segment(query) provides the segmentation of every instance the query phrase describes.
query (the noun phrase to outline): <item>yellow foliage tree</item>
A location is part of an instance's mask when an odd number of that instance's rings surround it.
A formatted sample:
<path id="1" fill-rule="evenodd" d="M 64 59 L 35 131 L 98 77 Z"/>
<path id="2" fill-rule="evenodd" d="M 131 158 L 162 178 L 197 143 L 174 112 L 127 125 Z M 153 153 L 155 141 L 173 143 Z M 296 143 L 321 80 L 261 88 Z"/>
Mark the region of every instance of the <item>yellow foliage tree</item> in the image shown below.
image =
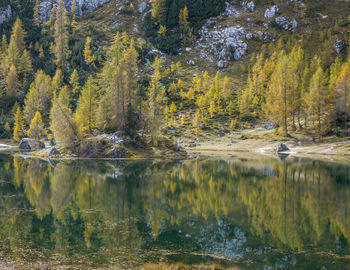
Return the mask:
<path id="1" fill-rule="evenodd" d="M 28 135 L 29 137 L 34 139 L 39 140 L 44 136 L 48 134 L 47 133 L 45 129 L 41 114 L 38 110 L 31 122 L 30 127 L 30 128 L 28 131 Z"/>

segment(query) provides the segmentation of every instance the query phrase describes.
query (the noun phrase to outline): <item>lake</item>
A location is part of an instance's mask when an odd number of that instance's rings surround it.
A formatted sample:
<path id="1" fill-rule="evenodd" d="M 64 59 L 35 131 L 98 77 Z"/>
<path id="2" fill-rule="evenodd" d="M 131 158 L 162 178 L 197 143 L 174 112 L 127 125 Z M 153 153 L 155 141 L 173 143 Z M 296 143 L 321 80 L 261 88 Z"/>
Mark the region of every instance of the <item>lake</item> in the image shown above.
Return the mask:
<path id="1" fill-rule="evenodd" d="M 350 263 L 350 185 L 348 178 L 350 165 L 291 157 L 283 161 L 277 159 L 257 156 L 252 158 L 233 156 L 224 160 L 217 159 L 187 160 L 94 161 L 90 160 L 50 161 L 17 157 L 0 154 L 0 266 L 19 268 L 72 268 L 76 269 L 95 268 L 132 269 L 159 262 L 182 263 L 188 265 L 213 264 L 241 269 L 349 269 Z"/>

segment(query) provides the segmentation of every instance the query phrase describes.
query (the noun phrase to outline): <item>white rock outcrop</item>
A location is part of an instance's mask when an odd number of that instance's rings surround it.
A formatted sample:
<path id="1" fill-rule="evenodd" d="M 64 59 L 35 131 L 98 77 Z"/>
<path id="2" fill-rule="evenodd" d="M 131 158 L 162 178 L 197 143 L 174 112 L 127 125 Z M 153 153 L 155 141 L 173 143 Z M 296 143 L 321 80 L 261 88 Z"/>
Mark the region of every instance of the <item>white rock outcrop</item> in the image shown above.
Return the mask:
<path id="1" fill-rule="evenodd" d="M 298 24 L 296 20 L 289 21 L 286 17 L 278 17 L 275 19 L 275 23 L 280 27 L 285 30 L 289 30 L 291 31 L 297 28 Z"/>
<path id="2" fill-rule="evenodd" d="M 147 7 L 147 3 L 145 2 L 141 2 L 143 3 L 140 3 L 138 7 L 138 11 L 140 14 L 144 13 Z"/>
<path id="3" fill-rule="evenodd" d="M 110 1 L 111 0 L 76 0 L 78 14 L 84 14 L 89 13 L 93 11 L 100 6 Z M 40 7 L 41 5 L 41 19 L 44 21 L 49 19 L 52 7 L 51 0 L 46 0 L 41 2 Z M 67 10 L 70 11 L 73 0 L 63 0 L 64 4 Z M 55 3 L 57 3 L 57 0 L 54 0 Z"/>
<path id="4" fill-rule="evenodd" d="M 0 8 L 0 24 L 1 24 L 9 20 L 12 16 L 12 9 L 10 5 L 9 5 L 5 8 Z"/>
<path id="5" fill-rule="evenodd" d="M 244 1 L 242 4 L 242 7 L 246 10 L 244 11 L 253 12 L 255 11 L 255 5 L 253 1 Z"/>
<path id="6" fill-rule="evenodd" d="M 272 18 L 276 16 L 276 15 L 279 11 L 279 9 L 277 5 L 275 5 L 267 9 L 266 10 L 264 14 L 264 17 L 267 18 Z"/>
<path id="7" fill-rule="evenodd" d="M 238 60 L 242 58 L 245 54 L 247 49 L 247 45 L 245 42 L 246 36 L 246 32 L 244 28 L 239 25 L 227 27 L 221 27 L 217 25 L 211 26 L 215 19 L 209 19 L 199 32 L 200 34 L 200 38 L 197 42 L 196 49 L 199 49 L 201 58 L 207 59 L 209 61 L 213 62 L 218 59 L 220 60 L 227 61 L 234 59 L 234 60 Z"/>

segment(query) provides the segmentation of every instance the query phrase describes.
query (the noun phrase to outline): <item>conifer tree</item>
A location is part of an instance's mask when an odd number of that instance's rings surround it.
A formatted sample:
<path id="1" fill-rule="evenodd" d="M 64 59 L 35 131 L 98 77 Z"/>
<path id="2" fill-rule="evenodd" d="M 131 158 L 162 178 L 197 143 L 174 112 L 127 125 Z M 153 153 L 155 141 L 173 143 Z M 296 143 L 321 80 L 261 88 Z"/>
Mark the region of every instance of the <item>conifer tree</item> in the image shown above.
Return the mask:
<path id="1" fill-rule="evenodd" d="M 22 22 L 18 17 L 12 29 L 12 36 L 16 44 L 16 45 L 20 52 L 23 52 L 26 47 L 25 40 L 27 33 L 24 31 Z"/>
<path id="2" fill-rule="evenodd" d="M 40 10 L 40 0 L 36 0 L 35 5 L 33 11 L 33 17 L 34 25 L 39 27 L 40 25 L 40 15 L 41 17 Z"/>
<path id="3" fill-rule="evenodd" d="M 8 47 L 7 52 L 6 62 L 9 67 L 14 66 L 17 68 L 19 66 L 20 62 L 20 52 L 17 46 L 14 36 L 12 34 L 10 41 L 10 43 Z"/>
<path id="4" fill-rule="evenodd" d="M 349 101 L 350 79 L 350 68 L 348 63 L 344 63 L 341 72 L 338 77 L 336 86 L 337 90 L 337 98 L 336 102 L 337 102 L 338 111 L 341 111 L 343 115 L 345 126 L 345 133 L 347 137 L 348 135 L 348 121 Z"/>
<path id="5" fill-rule="evenodd" d="M 38 110 L 35 115 L 30 124 L 30 128 L 28 131 L 28 136 L 33 139 L 40 141 L 40 139 L 46 135 L 47 135 L 47 133 L 43 123 L 41 114 Z"/>
<path id="6" fill-rule="evenodd" d="M 69 22 L 66 9 L 65 9 L 63 4 L 63 0 L 58 0 L 56 10 L 56 15 L 54 27 L 54 41 L 55 39 L 54 52 L 56 58 L 55 62 L 58 68 L 62 70 L 65 70 L 68 64 L 68 58 L 69 60 L 70 52 L 68 42 L 68 28 Z"/>
<path id="7" fill-rule="evenodd" d="M 96 125 L 96 112 L 98 105 L 98 88 L 92 76 L 90 76 L 82 90 L 81 94 L 74 118 L 78 126 L 80 133 L 84 136 L 88 135 L 92 135 Z"/>
<path id="8" fill-rule="evenodd" d="M 75 122 L 74 123 L 72 112 L 69 107 L 68 89 L 65 86 L 60 92 L 60 93 L 57 99 L 55 94 L 54 97 L 50 113 L 50 128 L 54 136 L 55 141 L 59 143 L 62 147 L 72 147 L 78 140 L 78 134 Z"/>
<path id="9" fill-rule="evenodd" d="M 7 51 L 8 46 L 7 39 L 5 34 L 3 34 L 1 42 L 1 48 L 0 50 L 3 54 L 4 53 Z"/>
<path id="10" fill-rule="evenodd" d="M 11 66 L 7 76 L 7 85 L 6 92 L 7 96 L 13 97 L 17 96 L 18 90 L 18 82 L 17 71 L 15 66 Z"/>
<path id="11" fill-rule="evenodd" d="M 28 51 L 26 50 L 24 50 L 21 58 L 20 59 L 20 63 L 19 67 L 20 73 L 22 73 L 24 74 L 24 78 L 27 79 L 29 74 L 33 71 L 32 60 L 30 56 Z"/>
<path id="12" fill-rule="evenodd" d="M 305 99 L 305 101 L 308 107 L 308 112 L 312 115 L 314 115 L 317 122 L 317 128 L 315 129 L 318 136 L 319 141 L 321 141 L 321 132 L 322 122 L 325 118 L 326 111 L 327 105 L 327 101 L 328 93 L 326 85 L 327 83 L 325 74 L 321 66 L 318 67 L 315 73 L 312 77 L 310 84 L 310 89 Z"/>
<path id="13" fill-rule="evenodd" d="M 14 119 L 14 123 L 15 121 L 14 128 L 14 140 L 17 142 L 19 142 L 21 138 L 23 138 L 26 132 L 25 123 L 24 125 L 24 120 L 20 107 L 17 107 L 16 114 L 15 112 Z"/>
<path id="14" fill-rule="evenodd" d="M 166 23 L 166 0 L 153 0 L 153 4 L 152 2 L 153 8 L 152 13 L 152 17 L 156 23 L 156 24 L 165 25 Z"/>
<path id="15" fill-rule="evenodd" d="M 39 97 L 39 94 L 36 88 L 34 83 L 32 83 L 32 84 L 29 91 L 26 96 L 24 102 L 24 107 L 23 111 L 24 117 L 27 123 L 30 124 L 31 121 L 34 117 L 36 112 L 41 110 L 42 108 L 41 101 Z"/>
<path id="16" fill-rule="evenodd" d="M 54 93 L 58 94 L 59 89 L 62 87 L 63 83 L 63 75 L 61 70 L 59 69 L 57 69 L 55 74 L 53 78 L 52 79 L 52 83 L 51 85 Z"/>
<path id="17" fill-rule="evenodd" d="M 288 58 L 285 52 L 281 51 L 279 55 L 276 67 L 271 77 L 269 84 L 269 88 L 264 109 L 267 118 L 272 120 L 280 126 L 280 132 L 285 135 L 289 134 L 288 133 L 288 126 L 289 104 L 289 97 L 287 80 L 288 64 Z"/>
<path id="18" fill-rule="evenodd" d="M 75 27 L 77 23 L 76 19 L 77 13 L 77 7 L 76 0 L 74 0 L 72 1 L 71 10 L 72 21 L 71 24 L 74 28 Z"/>
<path id="19" fill-rule="evenodd" d="M 70 84 L 72 93 L 75 98 L 78 98 L 80 93 L 80 89 L 81 87 L 79 81 L 79 75 L 77 70 L 75 68 L 71 75 L 69 83 Z"/>
<path id="20" fill-rule="evenodd" d="M 86 64 L 87 64 L 91 69 L 94 65 L 95 59 L 96 61 L 95 55 L 92 54 L 91 47 L 91 37 L 87 37 L 84 49 L 84 56 Z"/>

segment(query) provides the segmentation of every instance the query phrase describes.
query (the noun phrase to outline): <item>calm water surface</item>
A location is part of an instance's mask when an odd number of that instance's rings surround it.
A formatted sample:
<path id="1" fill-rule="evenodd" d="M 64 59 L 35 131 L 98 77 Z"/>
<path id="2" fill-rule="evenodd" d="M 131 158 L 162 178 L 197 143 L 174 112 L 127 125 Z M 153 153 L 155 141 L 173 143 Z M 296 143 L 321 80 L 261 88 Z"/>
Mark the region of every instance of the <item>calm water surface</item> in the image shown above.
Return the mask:
<path id="1" fill-rule="evenodd" d="M 306 159 L 290 158 L 284 161 L 266 158 L 249 159 L 234 157 L 229 160 L 147 161 L 108 162 L 104 161 L 67 161 L 53 162 L 0 155 L 0 259 L 4 265 L 22 268 L 40 267 L 93 268 L 105 268 L 128 269 L 137 268 L 147 263 L 168 262 L 181 262 L 185 264 L 218 263 L 224 267 L 236 266 L 240 269 L 349 269 L 350 263 L 350 184 L 348 180 L 349 166 Z"/>

